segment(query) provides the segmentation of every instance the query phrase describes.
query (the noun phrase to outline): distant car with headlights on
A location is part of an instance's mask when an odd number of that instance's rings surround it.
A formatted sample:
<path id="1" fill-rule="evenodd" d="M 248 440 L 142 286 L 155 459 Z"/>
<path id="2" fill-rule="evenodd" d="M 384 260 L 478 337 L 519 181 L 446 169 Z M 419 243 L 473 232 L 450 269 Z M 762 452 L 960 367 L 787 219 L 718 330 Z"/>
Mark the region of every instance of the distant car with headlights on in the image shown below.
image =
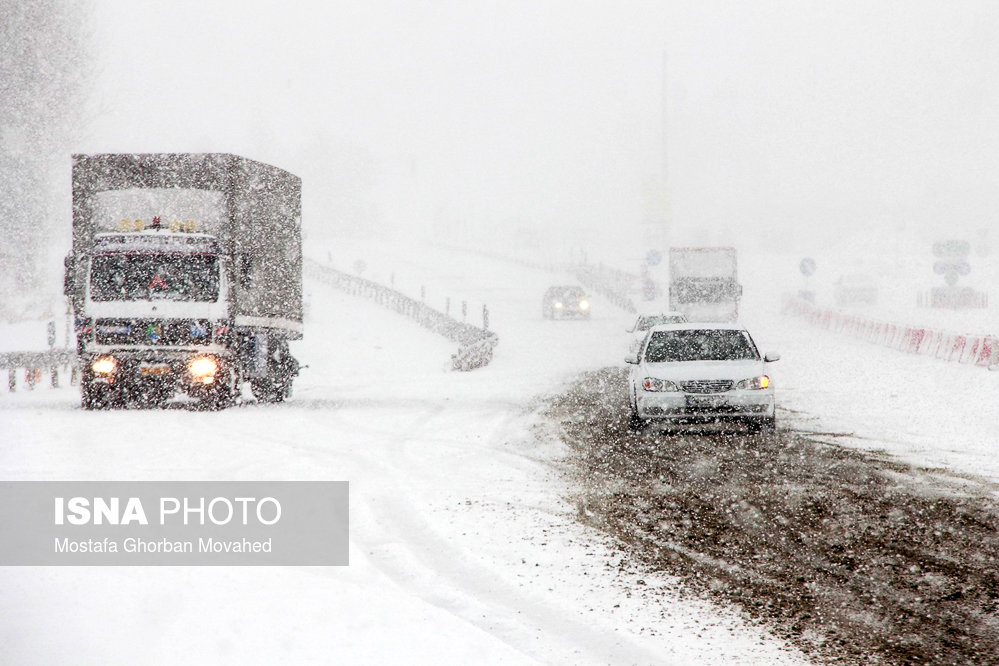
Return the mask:
<path id="1" fill-rule="evenodd" d="M 542 313 L 544 318 L 554 319 L 571 318 L 589 318 L 591 309 L 590 299 L 582 288 L 577 286 L 552 286 L 545 293 L 542 303 Z"/>
<path id="2" fill-rule="evenodd" d="M 683 313 L 674 311 L 656 313 L 647 313 L 639 314 L 630 328 L 625 331 L 631 336 L 629 348 L 629 354 L 636 354 L 648 330 L 657 325 L 683 323 L 687 323 L 687 318 Z"/>
<path id="3" fill-rule="evenodd" d="M 834 285 L 834 295 L 837 306 L 870 305 L 876 304 L 878 299 L 878 286 L 876 282 L 869 274 L 851 274 L 841 276 Z"/>
<path id="4" fill-rule="evenodd" d="M 629 373 L 630 427 L 638 431 L 651 422 L 670 427 L 717 422 L 742 422 L 753 432 L 774 429 L 776 424 L 774 388 L 765 366 L 781 357 L 773 352 L 761 357 L 755 343 L 747 330 L 735 324 L 686 323 L 655 326 L 648 331 L 637 353 L 625 358 L 631 367 Z"/>

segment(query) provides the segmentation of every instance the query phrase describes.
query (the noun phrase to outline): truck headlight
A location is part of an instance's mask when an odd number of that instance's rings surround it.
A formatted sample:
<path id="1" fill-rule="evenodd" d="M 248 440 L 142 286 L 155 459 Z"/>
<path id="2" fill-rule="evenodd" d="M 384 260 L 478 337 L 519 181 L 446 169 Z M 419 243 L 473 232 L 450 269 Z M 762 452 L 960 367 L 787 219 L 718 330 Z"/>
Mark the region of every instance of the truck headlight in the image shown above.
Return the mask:
<path id="1" fill-rule="evenodd" d="M 212 383 L 218 370 L 218 363 L 214 358 L 207 356 L 201 356 L 194 359 L 189 363 L 188 368 L 190 374 L 194 380 L 207 384 Z"/>
<path id="2" fill-rule="evenodd" d="M 584 299 L 579 302 L 579 309 L 583 311 L 589 310 L 590 304 L 588 301 Z"/>
<path id="3" fill-rule="evenodd" d="M 679 391 L 679 388 L 673 381 L 650 377 L 646 377 L 643 381 L 642 385 L 645 390 L 651 392 L 675 392 Z"/>
<path id="4" fill-rule="evenodd" d="M 113 357 L 105 356 L 94 360 L 91 367 L 94 374 L 109 375 L 114 373 L 117 367 L 117 362 Z"/>
<path id="5" fill-rule="evenodd" d="M 554 304 L 555 309 L 561 309 L 564 307 L 562 302 L 556 301 Z"/>
<path id="6" fill-rule="evenodd" d="M 760 390 L 768 388 L 770 385 L 770 378 L 765 375 L 742 380 L 735 384 L 735 388 L 741 390 Z"/>

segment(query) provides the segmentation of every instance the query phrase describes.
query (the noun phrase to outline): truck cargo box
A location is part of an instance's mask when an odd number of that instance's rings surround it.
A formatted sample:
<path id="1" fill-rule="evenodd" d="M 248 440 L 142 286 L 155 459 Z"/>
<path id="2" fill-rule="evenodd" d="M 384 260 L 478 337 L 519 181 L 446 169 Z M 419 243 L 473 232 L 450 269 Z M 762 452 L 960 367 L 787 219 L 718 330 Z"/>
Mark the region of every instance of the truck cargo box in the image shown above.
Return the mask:
<path id="1" fill-rule="evenodd" d="M 102 154 L 73 156 L 73 250 L 67 268 L 67 291 L 77 312 L 82 309 L 86 279 L 86 257 L 93 247 L 95 234 L 122 232 L 122 241 L 135 242 L 137 237 L 125 234 L 155 225 L 191 233 L 191 237 L 205 235 L 216 238 L 230 278 L 229 315 L 237 326 L 266 328 L 279 332 L 289 340 L 302 337 L 301 181 L 297 176 L 272 166 L 235 155 L 218 153 L 188 154 Z"/>

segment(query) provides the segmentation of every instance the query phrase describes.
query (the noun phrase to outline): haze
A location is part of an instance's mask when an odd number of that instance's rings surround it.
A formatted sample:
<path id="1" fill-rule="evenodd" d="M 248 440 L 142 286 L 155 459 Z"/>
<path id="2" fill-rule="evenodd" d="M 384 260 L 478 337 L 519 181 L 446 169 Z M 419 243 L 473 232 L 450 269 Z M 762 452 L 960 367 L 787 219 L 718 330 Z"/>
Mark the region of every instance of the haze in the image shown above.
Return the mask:
<path id="1" fill-rule="evenodd" d="M 651 214 L 642 190 L 658 191 L 663 169 L 663 62 L 668 60 L 668 244 L 742 242 L 808 249 L 879 228 L 892 234 L 983 233 L 997 210 L 998 138 L 999 7 L 992 2 L 698 2 L 377 2 L 361 1 L 298 4 L 230 2 L 100 3 L 94 21 L 101 73 L 89 132 L 76 148 L 78 152 L 227 151 L 264 160 L 300 174 L 305 182 L 305 225 L 312 238 L 330 232 L 414 236 L 428 231 L 467 243 L 570 240 L 594 256 L 641 257 L 643 223 Z"/>

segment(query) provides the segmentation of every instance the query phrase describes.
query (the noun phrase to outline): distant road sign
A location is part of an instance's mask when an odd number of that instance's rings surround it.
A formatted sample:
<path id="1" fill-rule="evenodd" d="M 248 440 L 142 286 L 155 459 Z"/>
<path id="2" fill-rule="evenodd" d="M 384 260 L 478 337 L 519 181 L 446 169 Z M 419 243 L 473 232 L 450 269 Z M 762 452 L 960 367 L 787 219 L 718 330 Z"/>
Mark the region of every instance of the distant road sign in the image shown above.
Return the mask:
<path id="1" fill-rule="evenodd" d="M 815 273 L 816 268 L 816 264 L 813 258 L 807 257 L 802 259 L 799 266 L 801 273 L 806 276 L 810 276 Z"/>
<path id="2" fill-rule="evenodd" d="M 967 241 L 959 240 L 947 240 L 934 243 L 933 248 L 933 255 L 941 259 L 948 258 L 962 258 L 967 257 L 970 252 L 970 245 Z"/>
<path id="3" fill-rule="evenodd" d="M 646 279 L 643 283 L 643 296 L 646 301 L 650 301 L 656 299 L 657 290 L 656 285 L 654 281 L 650 279 Z"/>
<path id="4" fill-rule="evenodd" d="M 934 263 L 934 273 L 941 274 L 954 273 L 961 276 L 967 276 L 971 271 L 970 265 L 967 261 L 959 260 L 942 260 Z"/>

